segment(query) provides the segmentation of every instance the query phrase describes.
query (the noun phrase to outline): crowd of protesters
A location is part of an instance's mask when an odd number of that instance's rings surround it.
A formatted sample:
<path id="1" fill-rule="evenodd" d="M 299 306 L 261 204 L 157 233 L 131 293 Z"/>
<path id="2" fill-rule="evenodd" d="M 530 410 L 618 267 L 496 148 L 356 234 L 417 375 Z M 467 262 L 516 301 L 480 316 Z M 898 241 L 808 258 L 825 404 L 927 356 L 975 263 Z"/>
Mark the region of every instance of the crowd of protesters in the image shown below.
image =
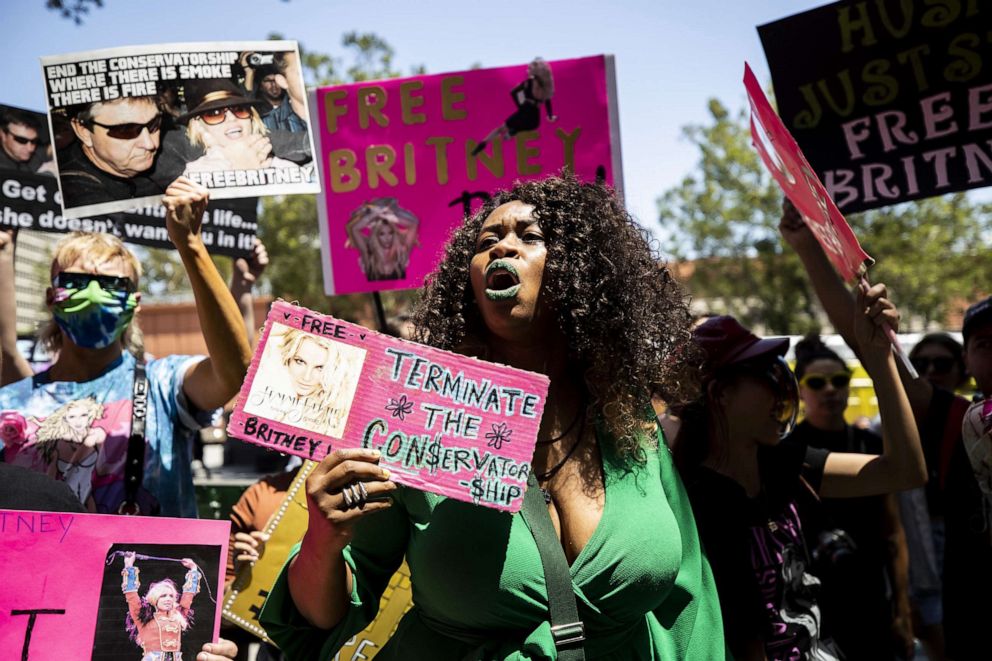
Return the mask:
<path id="1" fill-rule="evenodd" d="M 976 659 L 988 654 L 985 627 L 992 613 L 992 548 L 988 498 L 961 430 L 972 402 L 956 393 L 970 375 L 983 398 L 992 395 L 992 297 L 976 302 L 965 311 L 961 345 L 945 334 L 927 335 L 909 354 L 918 378 L 894 354 L 888 333 L 900 325 L 899 311 L 882 283 L 849 289 L 835 273 L 816 238 L 789 203 L 784 206 L 780 232 L 799 258 L 832 324 L 871 376 L 880 415 L 873 431 L 845 421 L 852 367 L 814 335 L 797 344 L 794 369 L 785 360 L 788 338 L 760 338 L 731 317 L 714 317 L 694 326 L 684 292 L 612 190 L 562 174 L 499 191 L 454 232 L 413 316 L 414 338 L 427 345 L 545 374 L 551 379 L 524 512 L 513 516 L 397 485 L 374 450 L 337 450 L 307 476 L 308 528 L 270 591 L 259 620 L 288 659 L 327 659 L 374 619 L 383 589 L 404 558 L 409 566 L 415 601 L 378 659 L 546 659 L 587 657 L 614 659 L 911 659 L 919 639 L 930 659 Z M 262 246 L 236 265 L 230 289 L 223 281 L 199 236 L 207 190 L 178 175 L 163 187 L 166 225 L 193 292 L 207 355 L 145 358 L 138 321 L 142 297 L 140 260 L 114 236 L 74 233 L 55 245 L 46 300 L 52 319 L 39 333 L 54 362 L 37 375 L 16 349 L 13 233 L 0 231 L 0 410 L 10 430 L 2 444 L 0 507 L 196 517 L 192 462 L 197 431 L 215 421 L 242 386 L 252 354 L 251 287 L 268 261 Z M 178 123 L 239 121 L 292 133 L 296 99 L 274 71 L 260 65 L 243 89 L 210 89 L 188 95 L 192 109 Z M 250 488 L 234 511 L 229 576 L 264 553 L 264 527 L 298 470 L 293 467 Z M 153 104 L 132 138 L 157 151 L 160 116 Z M 114 135 L 86 141 L 101 123 L 75 117 L 81 158 Z M 0 137 L 31 147 L 30 125 L 8 121 Z M 137 415 L 143 423 L 145 444 L 136 479 L 131 437 Z M 234 658 L 235 645 L 221 640 L 197 658 Z M 559 621 L 555 604 L 567 602 L 582 624 Z M 205 132 L 203 158 L 228 158 Z M 143 417 L 132 403 L 139 386 L 147 387 L 148 405 Z M 664 400 L 669 411 L 660 425 L 651 400 Z M 553 587 L 555 566 L 565 573 L 565 595 Z M 361 484 L 361 507 L 347 495 Z"/>

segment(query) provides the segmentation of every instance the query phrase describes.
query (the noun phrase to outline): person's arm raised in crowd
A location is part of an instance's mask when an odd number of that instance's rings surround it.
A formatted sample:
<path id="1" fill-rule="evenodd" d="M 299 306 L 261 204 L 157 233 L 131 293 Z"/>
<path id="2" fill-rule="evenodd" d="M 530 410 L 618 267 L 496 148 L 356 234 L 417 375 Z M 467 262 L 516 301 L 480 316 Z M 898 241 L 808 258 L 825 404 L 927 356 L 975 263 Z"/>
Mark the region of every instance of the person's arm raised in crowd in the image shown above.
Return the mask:
<path id="1" fill-rule="evenodd" d="M 191 367 L 185 375 L 184 392 L 194 406 L 202 411 L 221 407 L 239 391 L 251 358 L 251 351 L 242 319 L 237 306 L 210 257 L 201 239 L 200 228 L 209 195 L 207 189 L 181 176 L 169 186 L 163 199 L 168 233 L 183 263 L 195 298 L 199 321 L 207 347 L 208 357 Z"/>
<path id="2" fill-rule="evenodd" d="M 827 314 L 831 324 L 860 359 L 860 350 L 854 336 L 854 325 L 856 302 L 854 295 L 837 274 L 822 247 L 790 200 L 783 203 L 783 214 L 779 228 L 784 239 L 795 251 L 800 258 L 814 288 L 816 294 Z M 923 418 L 929 406 L 933 392 L 931 384 L 924 378 L 912 378 L 901 361 L 897 361 L 897 367 L 907 395 L 918 420 Z"/>
<path id="3" fill-rule="evenodd" d="M 257 330 L 252 292 L 253 287 L 258 281 L 268 264 L 269 260 L 265 246 L 259 239 L 255 237 L 251 254 L 246 258 L 242 257 L 234 260 L 230 290 L 237 304 L 243 319 L 249 345 L 254 345 Z"/>
<path id="4" fill-rule="evenodd" d="M 22 356 L 17 347 L 15 269 L 14 257 L 16 238 L 16 230 L 0 230 L 0 353 L 2 357 L 0 364 L 0 387 L 4 386 L 32 375 L 32 370 L 26 359 Z"/>
<path id="5" fill-rule="evenodd" d="M 822 497 L 852 497 L 882 494 L 923 486 L 927 480 L 926 465 L 913 412 L 899 376 L 896 359 L 884 327 L 898 328 L 899 313 L 887 298 L 883 283 L 869 288 L 864 284 L 859 284 L 853 328 L 863 365 L 872 379 L 882 421 L 883 453 L 879 455 L 833 452 L 828 455 L 819 492 Z"/>

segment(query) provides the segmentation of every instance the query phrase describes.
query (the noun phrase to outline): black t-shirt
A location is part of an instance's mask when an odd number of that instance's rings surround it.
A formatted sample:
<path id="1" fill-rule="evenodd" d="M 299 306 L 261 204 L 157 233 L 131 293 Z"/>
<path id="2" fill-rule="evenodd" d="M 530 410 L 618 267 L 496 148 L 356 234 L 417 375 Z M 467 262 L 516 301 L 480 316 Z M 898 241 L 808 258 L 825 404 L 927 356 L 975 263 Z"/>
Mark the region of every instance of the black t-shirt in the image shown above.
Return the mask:
<path id="1" fill-rule="evenodd" d="M 809 561 L 798 511 L 798 503 L 820 487 L 827 452 L 793 444 L 759 449 L 759 464 L 763 489 L 757 498 L 748 498 L 742 486 L 734 480 L 702 466 L 686 472 L 685 481 L 701 538 L 713 570 L 720 598 L 726 638 L 732 650 L 739 649 L 747 640 L 763 640 L 768 659 L 834 659 L 829 643 L 821 639 L 819 628 L 819 611 L 816 601 L 820 581 L 805 571 Z"/>
<path id="2" fill-rule="evenodd" d="M 855 497 L 804 501 L 800 508 L 805 537 L 812 558 L 812 570 L 822 582 L 820 598 L 824 632 L 832 637 L 850 659 L 884 660 L 894 658 L 891 631 L 893 606 L 889 596 L 888 569 L 889 548 L 886 533 L 886 496 Z M 820 430 L 804 420 L 783 443 L 836 452 L 882 454 L 882 439 L 873 432 L 850 426 L 841 431 Z M 840 531 L 853 542 L 849 544 Z"/>

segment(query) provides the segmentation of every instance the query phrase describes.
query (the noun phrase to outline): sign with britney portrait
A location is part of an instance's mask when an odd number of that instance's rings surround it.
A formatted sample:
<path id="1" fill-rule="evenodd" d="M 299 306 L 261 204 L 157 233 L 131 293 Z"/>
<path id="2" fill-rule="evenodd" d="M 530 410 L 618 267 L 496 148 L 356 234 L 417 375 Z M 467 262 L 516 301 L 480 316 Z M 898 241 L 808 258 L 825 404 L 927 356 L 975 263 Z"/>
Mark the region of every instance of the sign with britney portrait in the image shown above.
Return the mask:
<path id="1" fill-rule="evenodd" d="M 230 527 L 229 521 L 218 521 L 111 515 L 0 510 L 0 580 L 5 588 L 0 593 L 0 658 L 39 661 L 74 659 L 102 660 L 175 657 L 194 659 L 205 643 L 217 641 L 221 612 L 219 605 Z"/>
<path id="2" fill-rule="evenodd" d="M 272 307 L 227 430 L 230 435 L 278 451 L 318 462 L 336 449 L 369 448 L 381 451 L 381 465 L 389 469 L 396 483 L 512 513 L 521 509 L 549 384 L 548 377 L 395 338 L 278 300 Z"/>
<path id="3" fill-rule="evenodd" d="M 318 205 L 323 252 L 325 291 L 331 295 L 419 287 L 435 265 L 453 228 L 495 191 L 510 187 L 515 180 L 545 177 L 567 168 L 583 179 L 605 181 L 622 193 L 619 129 L 613 56 L 598 56 L 549 62 L 537 57 L 530 64 L 326 87 L 315 90 L 310 103 L 322 166 L 323 190 Z"/>

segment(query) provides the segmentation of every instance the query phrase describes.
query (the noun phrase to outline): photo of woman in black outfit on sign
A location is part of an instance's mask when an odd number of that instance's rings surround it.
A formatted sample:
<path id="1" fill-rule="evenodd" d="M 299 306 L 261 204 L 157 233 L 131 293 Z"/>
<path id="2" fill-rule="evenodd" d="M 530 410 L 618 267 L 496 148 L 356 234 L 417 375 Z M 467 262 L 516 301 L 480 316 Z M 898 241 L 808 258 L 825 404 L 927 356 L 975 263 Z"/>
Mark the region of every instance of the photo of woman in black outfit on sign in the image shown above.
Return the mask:
<path id="1" fill-rule="evenodd" d="M 476 156 L 483 151 L 488 143 L 497 137 L 507 139 L 523 131 L 531 131 L 540 127 L 540 105 L 544 105 L 547 119 L 552 122 L 557 121 L 557 116 L 553 114 L 551 100 L 554 94 L 554 83 L 550 65 L 544 59 L 537 57 L 527 66 L 528 78 L 513 89 L 511 95 L 518 109 L 501 125 L 496 128 L 477 145 L 472 153 Z"/>

